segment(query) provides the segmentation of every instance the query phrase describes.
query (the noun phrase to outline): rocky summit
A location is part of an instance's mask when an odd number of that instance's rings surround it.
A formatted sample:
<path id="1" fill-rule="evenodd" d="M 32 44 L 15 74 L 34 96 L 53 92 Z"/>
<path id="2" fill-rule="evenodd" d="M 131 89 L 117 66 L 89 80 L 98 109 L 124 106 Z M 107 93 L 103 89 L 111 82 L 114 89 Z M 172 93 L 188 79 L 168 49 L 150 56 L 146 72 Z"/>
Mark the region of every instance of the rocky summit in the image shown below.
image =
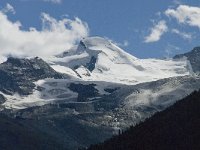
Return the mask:
<path id="1" fill-rule="evenodd" d="M 16 92 L 22 95 L 27 95 L 31 93 L 35 86 L 36 85 L 32 82 L 39 80 L 39 79 L 50 78 L 57 78 L 55 79 L 63 78 L 63 76 L 52 69 L 46 62 L 41 59 L 37 57 L 32 59 L 22 59 L 10 57 L 10 59 L 9 57 L 5 63 L 0 64 L 0 77 L 1 75 L 0 82 L 0 91 L 1 91 L 6 94 L 12 94 Z"/>

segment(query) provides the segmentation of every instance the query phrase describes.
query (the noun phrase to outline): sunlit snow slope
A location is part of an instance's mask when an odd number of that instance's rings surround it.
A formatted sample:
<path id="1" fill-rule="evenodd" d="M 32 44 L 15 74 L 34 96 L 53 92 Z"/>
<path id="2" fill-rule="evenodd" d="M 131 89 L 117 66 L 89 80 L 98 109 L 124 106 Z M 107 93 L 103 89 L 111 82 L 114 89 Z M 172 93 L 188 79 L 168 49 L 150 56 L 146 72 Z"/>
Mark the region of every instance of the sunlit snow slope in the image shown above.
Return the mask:
<path id="1" fill-rule="evenodd" d="M 183 76 L 189 74 L 188 63 L 186 60 L 181 60 L 177 61 L 171 60 L 149 59 L 139 59 L 127 53 L 123 50 L 108 40 L 100 37 L 90 37 L 82 40 L 78 46 L 71 49 L 56 57 L 48 58 L 48 62 L 52 63 L 52 66 L 56 71 L 64 73 L 69 74 L 78 78 L 81 78 L 86 81 L 103 81 L 119 83 L 128 84 L 136 84 L 145 82 L 154 81 L 159 79 L 172 77 L 177 76 Z"/>

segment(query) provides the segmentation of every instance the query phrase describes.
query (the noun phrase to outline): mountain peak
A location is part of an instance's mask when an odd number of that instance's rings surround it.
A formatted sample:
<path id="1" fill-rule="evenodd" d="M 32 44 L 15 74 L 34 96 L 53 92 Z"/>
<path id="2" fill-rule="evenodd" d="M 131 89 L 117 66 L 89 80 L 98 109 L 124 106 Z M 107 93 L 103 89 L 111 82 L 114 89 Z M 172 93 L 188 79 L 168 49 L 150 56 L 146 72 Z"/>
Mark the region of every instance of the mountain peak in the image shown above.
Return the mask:
<path id="1" fill-rule="evenodd" d="M 38 67 L 43 64 L 43 65 L 46 64 L 45 61 L 44 62 L 41 58 L 37 57 L 30 59 L 22 58 L 8 57 L 7 61 L 2 64 L 9 64 L 13 66 L 20 67 L 32 67 L 30 66 L 34 67 L 34 63 L 36 65 L 37 63 Z"/>
<path id="2" fill-rule="evenodd" d="M 20 58 L 9 57 L 5 63 L 0 64 L 0 74 L 1 78 L 0 80 L 1 84 L 0 87 L 0 91 L 7 93 L 14 94 L 12 93 L 18 92 L 19 94 L 26 95 L 31 93 L 35 85 L 34 86 L 33 82 L 41 79 L 50 78 L 63 78 L 63 76 L 59 73 L 58 73 L 49 66 L 46 62 L 41 59 L 37 57 L 32 59 Z"/>
<path id="3" fill-rule="evenodd" d="M 105 38 L 97 37 L 88 37 L 81 40 L 78 46 L 71 49 L 59 56 L 54 59 L 53 62 L 56 65 L 51 65 L 56 71 L 64 73 L 66 72 L 78 78 L 81 77 L 81 79 L 91 81 L 106 81 L 106 82 L 114 80 L 113 82 L 129 84 L 135 84 L 148 81 L 152 81 L 160 79 L 164 77 L 180 76 L 184 75 L 188 75 L 189 73 L 187 69 L 187 62 L 185 61 L 160 60 L 152 59 L 139 59 L 133 56 L 122 49 L 113 43 L 109 40 Z M 64 67 L 67 69 L 60 69 Z"/>
<path id="4" fill-rule="evenodd" d="M 130 59 L 130 56 L 133 60 L 137 59 L 137 58 L 129 54 L 112 42 L 108 39 L 96 36 L 92 37 L 88 37 L 81 40 L 79 45 L 78 48 L 78 49 L 81 48 L 94 51 L 96 50 L 97 51 L 105 53 L 107 56 L 112 57 L 113 53 L 114 54 L 116 58 L 116 55 L 118 55 L 117 57 L 121 56 L 122 58 L 127 57 L 124 59 Z"/>
<path id="5" fill-rule="evenodd" d="M 109 40 L 101 37 L 96 36 L 94 37 L 88 37 L 81 40 L 78 46 L 77 51 L 78 54 L 83 53 L 81 54 L 86 53 L 88 54 L 90 58 L 94 58 L 95 56 L 95 59 L 100 61 L 102 57 L 105 61 L 109 62 L 109 61 L 114 63 L 121 64 L 132 64 L 137 58 L 129 54 L 122 49 L 117 46 L 117 45 L 113 43 Z"/>
<path id="6" fill-rule="evenodd" d="M 87 47 L 100 46 L 101 45 L 102 46 L 106 46 L 111 45 L 111 42 L 110 41 L 106 39 L 101 37 L 96 36 L 94 37 L 87 37 L 82 39 L 81 42 L 83 42 Z"/>

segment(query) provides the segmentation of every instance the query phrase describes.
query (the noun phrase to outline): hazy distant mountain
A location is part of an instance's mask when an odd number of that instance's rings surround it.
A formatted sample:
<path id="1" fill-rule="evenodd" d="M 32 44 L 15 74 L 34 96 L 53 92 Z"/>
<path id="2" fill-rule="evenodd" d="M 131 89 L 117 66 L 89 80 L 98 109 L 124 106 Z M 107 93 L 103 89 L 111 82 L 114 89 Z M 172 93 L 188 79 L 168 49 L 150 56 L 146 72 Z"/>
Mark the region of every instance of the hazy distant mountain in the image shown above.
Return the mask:
<path id="1" fill-rule="evenodd" d="M 192 68 L 194 72 L 199 74 L 200 70 L 200 47 L 195 47 L 193 50 L 187 53 L 178 55 L 175 56 L 174 59 L 181 59 L 185 57 L 190 61 L 191 65 Z"/>

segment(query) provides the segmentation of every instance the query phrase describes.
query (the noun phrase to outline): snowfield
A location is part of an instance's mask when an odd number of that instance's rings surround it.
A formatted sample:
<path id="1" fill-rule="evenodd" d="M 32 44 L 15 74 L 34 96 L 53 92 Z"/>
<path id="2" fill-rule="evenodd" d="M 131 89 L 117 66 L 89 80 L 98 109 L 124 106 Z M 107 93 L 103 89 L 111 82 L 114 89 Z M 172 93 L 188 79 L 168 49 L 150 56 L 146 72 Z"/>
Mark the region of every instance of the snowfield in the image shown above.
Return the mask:
<path id="1" fill-rule="evenodd" d="M 106 95 L 107 95 L 111 94 L 103 89 L 113 89 L 118 88 L 124 86 L 120 84 L 114 84 L 103 82 L 89 82 L 70 79 L 72 80 L 66 79 L 46 79 L 44 80 L 40 80 L 36 82 L 35 83 L 36 87 L 33 91 L 33 93 L 27 96 L 21 96 L 17 93 L 13 95 L 7 95 L 1 92 L 0 94 L 5 95 L 3 96 L 7 98 L 6 102 L 2 105 L 4 106 L 8 109 L 24 109 L 29 107 L 40 106 L 47 104 L 53 104 L 61 102 L 62 103 L 79 103 L 81 102 L 77 101 L 78 95 L 78 93 L 73 91 L 69 88 L 71 84 L 75 84 L 79 85 L 80 84 L 84 86 L 91 85 L 98 91 L 98 96 L 90 96 L 86 99 L 88 100 L 86 103 L 100 98 Z"/>
<path id="2" fill-rule="evenodd" d="M 47 59 L 48 62 L 51 62 L 53 68 L 57 71 L 63 73 L 67 73 L 81 79 L 85 81 L 101 81 L 119 83 L 130 85 L 134 85 L 140 83 L 148 82 L 170 77 L 190 75 L 188 60 L 182 60 L 176 61 L 171 59 L 167 60 L 153 59 L 140 59 L 133 56 L 127 53 L 123 50 L 109 41 L 105 39 L 98 37 L 91 37 L 82 40 L 78 46 L 72 49 L 67 51 L 61 55 L 57 56 Z M 93 65 L 92 70 L 88 69 L 88 65 Z M 91 62 L 92 58 L 95 61 Z"/>

